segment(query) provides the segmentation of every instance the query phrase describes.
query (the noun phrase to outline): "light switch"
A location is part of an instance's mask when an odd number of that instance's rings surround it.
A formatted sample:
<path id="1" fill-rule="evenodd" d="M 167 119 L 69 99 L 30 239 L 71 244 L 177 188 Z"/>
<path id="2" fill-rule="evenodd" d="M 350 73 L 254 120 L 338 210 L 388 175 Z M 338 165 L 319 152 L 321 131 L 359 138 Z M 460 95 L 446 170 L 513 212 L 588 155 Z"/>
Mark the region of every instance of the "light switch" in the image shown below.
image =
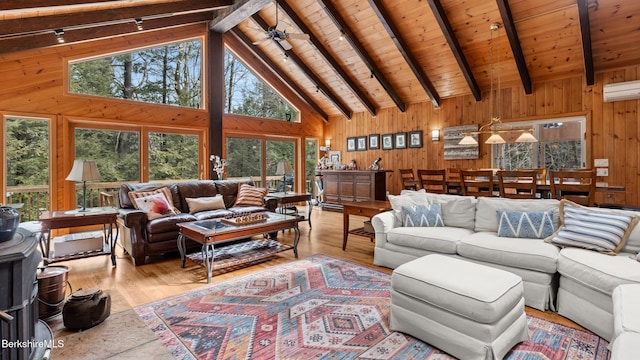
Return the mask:
<path id="1" fill-rule="evenodd" d="M 606 158 L 602 158 L 604 159 L 594 159 L 594 167 L 608 167 L 609 165 L 608 159 Z"/>
<path id="2" fill-rule="evenodd" d="M 608 168 L 597 168 L 596 171 L 596 175 L 599 176 L 608 176 Z"/>

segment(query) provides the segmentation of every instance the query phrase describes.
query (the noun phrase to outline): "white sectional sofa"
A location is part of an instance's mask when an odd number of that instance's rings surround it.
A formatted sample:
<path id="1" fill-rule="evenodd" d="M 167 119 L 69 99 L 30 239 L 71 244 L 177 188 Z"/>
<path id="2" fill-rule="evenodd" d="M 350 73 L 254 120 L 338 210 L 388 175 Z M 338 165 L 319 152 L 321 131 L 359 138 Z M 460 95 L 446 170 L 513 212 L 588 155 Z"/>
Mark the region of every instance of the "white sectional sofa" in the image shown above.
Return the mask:
<path id="1" fill-rule="evenodd" d="M 432 194 L 421 191 L 403 191 L 402 195 L 388 197 L 395 210 L 379 214 L 372 218 L 372 224 L 376 232 L 374 256 L 374 264 L 392 268 L 422 256 L 435 253 L 448 255 L 491 266 L 515 273 L 523 279 L 525 304 L 540 310 L 553 310 L 587 328 L 609 341 L 614 339 L 614 314 L 612 294 L 617 285 L 640 283 L 640 262 L 636 260 L 640 247 L 640 226 L 629 225 L 628 240 L 615 256 L 580 248 L 560 248 L 539 238 L 528 238 L 499 236 L 498 211 L 533 212 L 551 212 L 554 231 L 561 225 L 560 212 L 560 201 L 552 199 L 522 200 L 499 198 L 479 198 L 451 195 Z M 442 227 L 416 227 L 404 226 L 401 210 L 402 206 L 440 204 Z M 600 214 L 621 213 L 635 216 L 640 214 L 628 211 L 594 208 L 584 208 L 595 216 Z"/>

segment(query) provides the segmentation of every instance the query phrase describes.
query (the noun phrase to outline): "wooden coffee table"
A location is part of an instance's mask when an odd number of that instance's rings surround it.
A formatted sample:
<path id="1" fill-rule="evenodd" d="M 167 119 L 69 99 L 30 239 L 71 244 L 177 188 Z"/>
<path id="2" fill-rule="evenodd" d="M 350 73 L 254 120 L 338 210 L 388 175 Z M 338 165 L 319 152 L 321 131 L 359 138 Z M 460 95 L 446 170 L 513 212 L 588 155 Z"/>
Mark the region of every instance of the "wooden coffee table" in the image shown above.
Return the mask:
<path id="1" fill-rule="evenodd" d="M 295 233 L 294 244 L 292 249 L 296 258 L 298 257 L 297 247 L 300 236 L 297 217 L 271 212 L 265 212 L 266 220 L 261 222 L 246 224 L 231 224 L 226 222 L 222 219 L 213 219 L 182 223 L 177 224 L 181 230 L 177 240 L 177 244 L 181 257 L 181 267 L 185 268 L 186 252 L 186 247 L 185 243 L 186 237 L 201 244 L 202 259 L 207 270 L 207 283 L 211 283 L 215 254 L 215 245 L 222 245 L 223 242 L 251 237 L 257 235 L 270 233 L 288 229 L 294 229 Z M 232 262 L 234 266 L 244 263 L 249 263 L 257 260 L 248 256 L 244 260 Z M 246 241 L 237 245 L 246 246 Z M 249 240 L 257 242 L 261 240 Z"/>

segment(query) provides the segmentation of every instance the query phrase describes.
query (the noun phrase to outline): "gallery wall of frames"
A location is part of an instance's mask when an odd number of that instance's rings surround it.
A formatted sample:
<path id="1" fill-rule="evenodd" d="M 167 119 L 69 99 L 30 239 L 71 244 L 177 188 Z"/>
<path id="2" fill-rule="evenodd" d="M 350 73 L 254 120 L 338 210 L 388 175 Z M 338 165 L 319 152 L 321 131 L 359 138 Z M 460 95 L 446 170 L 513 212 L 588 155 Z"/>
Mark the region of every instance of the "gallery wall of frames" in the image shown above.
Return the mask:
<path id="1" fill-rule="evenodd" d="M 380 149 L 385 150 L 399 149 L 416 148 L 423 148 L 423 130 L 415 130 L 415 131 L 380 134 L 372 134 L 361 136 L 346 137 L 346 148 L 348 152 L 357 151 L 376 150 Z"/>

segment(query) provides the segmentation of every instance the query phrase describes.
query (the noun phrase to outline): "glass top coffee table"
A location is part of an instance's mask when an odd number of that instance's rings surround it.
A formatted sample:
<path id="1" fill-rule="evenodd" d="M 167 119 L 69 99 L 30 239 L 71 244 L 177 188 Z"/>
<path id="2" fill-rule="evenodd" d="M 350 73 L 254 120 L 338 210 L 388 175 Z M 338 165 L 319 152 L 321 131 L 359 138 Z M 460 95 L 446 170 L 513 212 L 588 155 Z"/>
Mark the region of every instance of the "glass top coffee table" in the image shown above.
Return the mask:
<path id="1" fill-rule="evenodd" d="M 234 240 L 248 238 L 256 235 L 272 233 L 288 229 L 293 229 L 295 233 L 294 243 L 292 248 L 296 258 L 298 257 L 297 248 L 300 236 L 297 217 L 270 212 L 263 212 L 264 219 L 259 219 L 255 222 L 239 223 L 233 221 L 238 219 L 213 219 L 182 223 L 177 224 L 181 230 L 177 240 L 178 249 L 181 256 L 181 267 L 185 268 L 186 252 L 185 240 L 188 238 L 201 244 L 201 258 L 207 270 L 207 283 L 210 283 L 214 266 L 214 260 L 216 256 L 216 245 L 228 252 L 233 246 L 240 251 L 250 249 L 252 245 L 263 240 L 251 240 L 232 245 L 223 244 Z M 230 262 L 235 266 L 244 263 L 248 263 L 256 261 L 260 255 L 252 256 L 245 254 L 241 259 Z M 286 251 L 292 247 L 284 248 Z"/>

